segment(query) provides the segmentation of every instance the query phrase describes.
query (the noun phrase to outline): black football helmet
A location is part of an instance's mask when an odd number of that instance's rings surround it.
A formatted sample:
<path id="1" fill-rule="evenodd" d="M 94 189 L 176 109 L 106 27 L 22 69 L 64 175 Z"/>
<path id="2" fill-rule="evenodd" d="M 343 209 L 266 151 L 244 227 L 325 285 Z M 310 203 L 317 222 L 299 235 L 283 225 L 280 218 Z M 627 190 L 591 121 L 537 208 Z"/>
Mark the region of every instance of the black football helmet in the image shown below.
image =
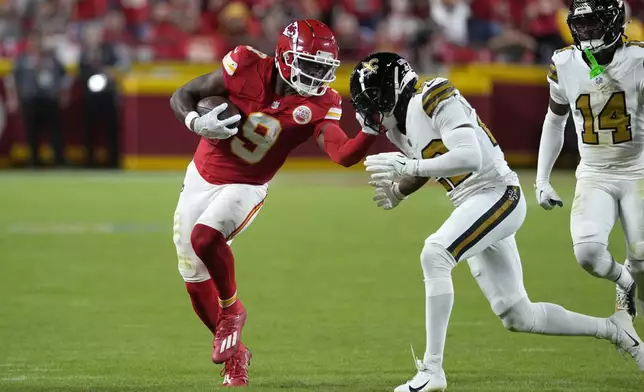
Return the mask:
<path id="1" fill-rule="evenodd" d="M 625 27 L 626 21 L 626 14 L 623 0 L 573 0 L 569 12 L 567 22 L 573 37 L 576 47 L 581 50 L 588 49 L 596 53 L 612 47 L 616 44 L 621 42 Z"/>
<path id="2" fill-rule="evenodd" d="M 369 55 L 357 64 L 351 75 L 350 82 L 350 90 L 352 103 L 357 112 L 362 116 L 367 126 L 379 125 L 385 117 L 394 115 L 404 123 L 404 117 L 396 114 L 406 113 L 407 102 L 415 95 L 418 77 L 407 60 L 395 53 L 381 52 Z"/>

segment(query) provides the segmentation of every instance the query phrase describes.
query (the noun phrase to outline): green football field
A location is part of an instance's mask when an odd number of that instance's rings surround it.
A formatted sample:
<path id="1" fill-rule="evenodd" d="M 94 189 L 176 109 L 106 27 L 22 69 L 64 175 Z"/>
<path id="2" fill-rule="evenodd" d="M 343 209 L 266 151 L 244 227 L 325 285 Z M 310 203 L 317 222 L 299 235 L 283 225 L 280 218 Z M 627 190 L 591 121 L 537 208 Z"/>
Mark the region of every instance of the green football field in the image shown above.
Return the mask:
<path id="1" fill-rule="evenodd" d="M 207 391 L 219 388 L 219 367 L 210 363 L 211 337 L 194 314 L 177 268 L 172 233 L 173 212 L 182 182 L 182 173 L 14 172 L 0 174 L 0 391 Z M 251 227 L 234 242 L 240 296 L 249 312 L 243 338 L 254 354 L 251 369 L 252 391 L 387 391 L 416 374 L 409 347 L 411 343 L 419 356 L 424 352 L 424 290 L 418 257 L 424 241 L 451 211 L 451 204 L 437 185 L 428 186 L 393 211 L 382 211 L 374 206 L 364 172 L 344 174 L 286 173 L 274 180 L 265 207 Z M 466 264 L 454 271 L 456 297 L 448 337 L 445 367 L 452 392 L 594 391 L 627 392 L 644 391 L 644 377 L 631 360 L 624 360 L 611 344 L 593 339 L 532 336 L 506 332 L 477 288 Z M 572 172 L 559 173 L 554 182 L 567 205 L 561 210 L 547 213 L 534 204 L 531 173 L 521 173 L 530 212 L 517 238 L 524 263 L 526 285 L 533 301 L 553 301 L 577 311 L 608 317 L 613 311 L 614 286 L 590 277 L 575 262 L 570 243 L 568 222 L 574 183 Z M 624 240 L 616 229 L 610 248 L 620 261 L 624 256 Z"/>

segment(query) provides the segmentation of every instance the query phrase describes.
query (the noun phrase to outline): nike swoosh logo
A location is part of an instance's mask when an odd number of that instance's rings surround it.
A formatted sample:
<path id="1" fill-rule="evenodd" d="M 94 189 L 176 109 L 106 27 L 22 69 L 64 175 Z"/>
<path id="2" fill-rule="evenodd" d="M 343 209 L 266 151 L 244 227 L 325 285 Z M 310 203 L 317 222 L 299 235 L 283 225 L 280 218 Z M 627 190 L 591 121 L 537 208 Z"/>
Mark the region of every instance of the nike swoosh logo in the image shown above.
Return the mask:
<path id="1" fill-rule="evenodd" d="M 409 391 L 412 392 L 418 392 L 422 390 L 429 382 L 429 379 L 426 383 L 421 386 L 417 388 L 415 388 L 410 385 L 409 386 Z"/>
<path id="2" fill-rule="evenodd" d="M 640 344 L 637 339 L 636 339 L 627 332 L 625 330 L 624 333 L 634 342 L 633 347 L 638 347 Z M 411 390 L 411 387 L 410 388 Z"/>

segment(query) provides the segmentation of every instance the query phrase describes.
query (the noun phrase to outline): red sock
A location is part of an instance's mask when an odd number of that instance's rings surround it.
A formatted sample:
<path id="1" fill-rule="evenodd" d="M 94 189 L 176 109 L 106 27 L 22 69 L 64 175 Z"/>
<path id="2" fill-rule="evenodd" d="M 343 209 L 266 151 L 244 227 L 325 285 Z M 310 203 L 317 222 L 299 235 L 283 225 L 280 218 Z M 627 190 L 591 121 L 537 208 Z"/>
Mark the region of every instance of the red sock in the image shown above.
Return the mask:
<path id="1" fill-rule="evenodd" d="M 214 334 L 216 329 L 219 313 L 221 309 L 218 302 L 218 292 L 211 278 L 203 282 L 195 283 L 186 282 L 186 288 L 190 296 L 193 308 L 195 312 L 204 324 Z"/>
<path id="2" fill-rule="evenodd" d="M 222 306 L 226 310 L 236 304 L 237 287 L 236 287 L 234 267 L 234 257 L 230 248 L 223 234 L 211 227 L 201 224 L 197 224 L 193 229 L 191 235 L 191 241 L 194 251 L 206 266 L 212 278 L 219 293 L 219 299 L 231 303 L 226 306 Z"/>

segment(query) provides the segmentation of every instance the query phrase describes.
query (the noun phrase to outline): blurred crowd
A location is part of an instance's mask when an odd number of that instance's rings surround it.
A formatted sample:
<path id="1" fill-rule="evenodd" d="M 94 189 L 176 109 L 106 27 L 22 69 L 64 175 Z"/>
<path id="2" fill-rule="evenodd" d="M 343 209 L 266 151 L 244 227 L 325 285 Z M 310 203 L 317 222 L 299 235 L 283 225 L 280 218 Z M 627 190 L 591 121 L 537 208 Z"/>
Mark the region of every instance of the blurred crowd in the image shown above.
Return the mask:
<path id="1" fill-rule="evenodd" d="M 241 42 L 272 54 L 277 37 L 290 20 L 302 17 L 320 19 L 332 27 L 340 43 L 342 60 L 355 60 L 374 50 L 394 50 L 408 57 L 421 69 L 430 70 L 432 65 L 475 62 L 546 62 L 552 50 L 564 44 L 566 0 L 4 0 L 0 3 L 0 56 L 13 57 L 24 51 L 31 39 L 41 38 L 45 46 L 55 51 L 62 64 L 77 64 L 89 30 L 96 30 L 100 40 L 111 42 L 123 57 L 136 61 L 172 60 L 198 62 L 210 62 L 220 58 L 229 50 Z M 643 0 L 629 0 L 635 17 L 644 12 Z"/>
<path id="2" fill-rule="evenodd" d="M 374 51 L 394 51 L 408 58 L 420 72 L 433 72 L 442 66 L 480 62 L 547 63 L 555 49 L 572 42 L 566 24 L 568 0 L 0 0 L 0 57 L 13 59 L 13 70 L 5 79 L 5 99 L 9 112 L 20 111 L 30 149 L 31 165 L 40 167 L 39 144 L 43 135 L 51 142 L 56 165 L 65 165 L 61 113 L 68 105 L 72 86 L 82 89 L 82 115 L 86 165 L 95 166 L 94 144 L 99 127 L 105 132 L 108 150 L 107 163 L 112 167 L 118 166 L 118 73 L 128 69 L 130 62 L 171 61 L 212 63 L 239 44 L 251 45 L 263 52 L 272 54 L 278 38 L 289 21 L 301 18 L 320 19 L 332 28 L 339 42 L 341 60 L 350 63 Z M 626 33 L 632 38 L 644 37 L 644 29 L 637 19 L 644 15 L 644 0 L 629 0 L 628 17 L 634 19 Z M 78 69 L 73 79 L 66 71 L 69 65 Z"/>

